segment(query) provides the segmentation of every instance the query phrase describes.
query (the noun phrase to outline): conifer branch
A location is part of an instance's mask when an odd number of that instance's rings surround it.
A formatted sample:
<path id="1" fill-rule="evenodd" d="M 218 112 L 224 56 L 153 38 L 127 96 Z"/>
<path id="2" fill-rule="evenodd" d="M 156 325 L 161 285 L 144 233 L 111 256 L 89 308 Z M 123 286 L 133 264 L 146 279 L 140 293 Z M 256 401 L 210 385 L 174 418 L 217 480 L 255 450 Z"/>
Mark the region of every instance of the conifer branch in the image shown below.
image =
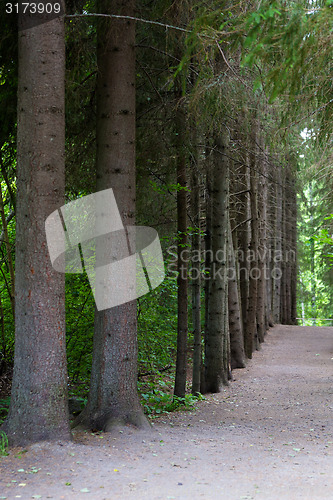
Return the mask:
<path id="1" fill-rule="evenodd" d="M 66 18 L 89 17 L 102 17 L 111 18 L 124 19 L 136 21 L 159 26 L 169 29 L 172 29 L 187 33 L 191 33 L 193 31 L 177 26 L 171 25 L 156 21 L 146 20 L 148 19 L 138 18 L 133 16 L 121 15 L 111 14 L 89 13 L 83 14 L 73 14 L 63 16 Z"/>

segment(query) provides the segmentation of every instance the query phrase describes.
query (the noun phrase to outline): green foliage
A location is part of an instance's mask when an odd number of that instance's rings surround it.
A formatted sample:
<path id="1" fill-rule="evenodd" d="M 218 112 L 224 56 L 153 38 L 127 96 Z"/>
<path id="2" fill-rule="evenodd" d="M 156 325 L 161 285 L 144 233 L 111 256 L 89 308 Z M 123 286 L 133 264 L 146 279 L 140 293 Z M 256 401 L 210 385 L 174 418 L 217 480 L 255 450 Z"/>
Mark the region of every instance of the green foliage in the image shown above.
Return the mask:
<path id="1" fill-rule="evenodd" d="M 86 387 L 90 376 L 92 357 L 92 347 L 94 328 L 94 313 L 95 309 L 94 300 L 88 279 L 85 274 L 66 274 L 66 327 L 67 347 L 68 369 L 69 376 L 72 382 Z"/>
<path id="2" fill-rule="evenodd" d="M 7 451 L 8 445 L 8 440 L 7 436 L 4 432 L 0 430 L 0 456 L 6 456 L 8 455 Z"/>
<path id="3" fill-rule="evenodd" d="M 9 408 L 10 401 L 10 397 L 8 397 L 4 399 L 0 399 L 0 425 L 1 425 L 7 416 Z"/>
<path id="4" fill-rule="evenodd" d="M 328 229 L 321 229 L 318 235 L 316 235 L 313 237 L 316 242 L 317 240 L 317 243 L 325 248 L 327 247 L 327 253 L 324 253 L 324 257 L 327 257 L 331 262 L 331 266 L 333 266 L 333 239 L 331 234 L 330 234 Z"/>
<path id="5" fill-rule="evenodd" d="M 0 373 L 2 361 L 7 366 L 12 365 L 14 354 L 14 348 L 15 330 L 11 299 L 11 278 L 8 263 L 8 259 L 6 246 L 2 245 L 0 252 Z M 15 247 L 15 220 L 13 217 L 7 226 L 9 242 L 11 247 L 11 256 L 14 266 L 15 260 L 15 255 L 14 251 Z M 3 181 L 1 185 L 4 201 L 4 206 L 5 216 L 7 219 L 12 209 L 10 198 L 6 185 Z M 0 152 L 3 153 L 4 149 Z"/>
<path id="6" fill-rule="evenodd" d="M 307 323 L 322 326 L 330 326 L 329 319 L 333 318 L 332 304 L 333 300 L 333 251 L 332 228 L 330 224 L 332 216 L 327 214 L 328 204 L 322 201 L 326 187 L 323 183 L 312 180 L 303 190 L 303 195 L 299 200 L 299 257 L 298 317 L 311 318 Z"/>
<path id="7" fill-rule="evenodd" d="M 10 135 L 15 136 L 16 130 L 17 87 L 17 21 L 15 16 L 3 15 L 0 18 L 0 113 L 1 117 L 0 128 L 0 148 L 8 139 Z"/>
<path id="8" fill-rule="evenodd" d="M 317 137 L 321 140 L 329 138 L 332 128 L 333 102 L 333 96 L 330 73 L 327 69 L 331 63 L 333 54 L 332 35 L 333 10 L 331 2 L 319 3 L 297 1 L 286 4 L 283 0 L 272 3 L 267 0 L 261 4 L 259 11 L 251 14 L 248 19 L 247 26 L 247 33 L 243 46 L 243 65 L 265 64 L 268 69 L 265 80 L 269 90 L 271 102 L 281 95 L 288 95 L 291 104 L 286 113 L 289 119 L 292 113 L 296 118 L 300 111 L 320 111 L 320 133 Z"/>
<path id="9" fill-rule="evenodd" d="M 66 31 L 66 188 L 68 194 L 78 198 L 80 193 L 90 194 L 95 188 L 95 155 L 96 147 L 95 142 L 96 134 L 95 130 L 96 120 L 95 98 L 96 90 L 97 65 L 96 56 L 96 18 L 90 17 L 85 19 L 81 18 L 70 19 L 65 23 Z M 85 2 L 81 0 L 67 0 L 71 4 L 70 11 L 80 13 L 84 10 L 89 12 L 95 2 Z"/>
<path id="10" fill-rule="evenodd" d="M 176 279 L 169 276 L 167 276 L 163 283 L 157 288 L 150 293 L 142 297 L 138 301 L 138 334 L 139 356 L 139 372 L 155 371 L 173 363 L 176 350 L 177 312 L 177 286 Z"/>
<path id="11" fill-rule="evenodd" d="M 163 413 L 168 413 L 179 410 L 191 410 L 195 409 L 195 404 L 200 400 L 206 399 L 200 394 L 195 396 L 191 394 L 186 394 L 184 399 L 172 395 L 170 391 L 170 386 L 161 377 L 158 380 L 154 379 L 148 382 L 139 383 L 139 390 L 143 407 L 146 414 L 153 418 Z"/>

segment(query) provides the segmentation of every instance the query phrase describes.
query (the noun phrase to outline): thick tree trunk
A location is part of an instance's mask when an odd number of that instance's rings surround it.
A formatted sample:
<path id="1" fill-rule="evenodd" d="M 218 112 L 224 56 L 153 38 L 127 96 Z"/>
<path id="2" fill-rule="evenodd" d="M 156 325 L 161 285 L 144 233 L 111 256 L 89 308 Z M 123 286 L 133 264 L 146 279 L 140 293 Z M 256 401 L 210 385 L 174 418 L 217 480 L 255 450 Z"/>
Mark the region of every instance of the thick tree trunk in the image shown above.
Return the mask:
<path id="1" fill-rule="evenodd" d="M 228 142 L 228 133 L 226 130 L 215 139 L 214 164 L 214 179 L 212 189 L 212 259 L 210 267 L 210 278 L 207 329 L 205 337 L 205 392 L 219 392 L 223 384 L 227 384 L 229 372 L 228 366 L 229 362 L 228 341 L 229 333 L 227 319 L 228 310 L 227 305 L 228 288 L 227 273 L 227 266 L 228 216 L 228 161 L 225 153 Z"/>
<path id="2" fill-rule="evenodd" d="M 275 201 L 275 213 L 274 236 L 273 268 L 272 270 L 273 278 L 273 292 L 272 301 L 273 317 L 274 323 L 280 323 L 281 318 L 280 313 L 281 289 L 281 277 L 282 271 L 281 267 L 282 251 L 282 193 L 282 168 L 279 163 L 276 168 Z"/>
<path id="3" fill-rule="evenodd" d="M 250 156 L 251 177 L 250 178 L 250 195 L 251 217 L 251 239 L 249 253 L 249 260 L 251 260 L 249 278 L 249 294 L 247 315 L 245 337 L 245 351 L 248 358 L 252 358 L 252 351 L 259 347 L 257 332 L 257 301 L 258 279 L 258 204 L 257 200 L 258 192 L 258 178 L 256 164 L 256 138 L 257 136 L 254 129 L 253 133 L 252 148 Z"/>
<path id="4" fill-rule="evenodd" d="M 266 294 L 267 252 L 266 226 L 267 222 L 267 183 L 266 160 L 261 150 L 259 153 L 259 159 L 258 163 L 259 167 L 258 192 L 258 212 L 259 216 L 258 237 L 258 277 L 257 312 L 258 336 L 259 342 L 263 343 L 266 332 Z"/>
<path id="5" fill-rule="evenodd" d="M 297 325 L 297 259 L 297 196 L 296 192 L 295 179 L 296 174 L 294 170 L 293 177 L 291 181 L 291 197 L 290 201 L 291 221 L 291 257 L 290 255 L 291 263 L 291 284 L 290 282 L 291 290 L 291 324 Z"/>
<path id="6" fill-rule="evenodd" d="M 206 224 L 204 241 L 205 243 L 205 256 L 203 278 L 204 276 L 205 308 L 204 342 L 205 347 L 206 345 L 207 334 L 209 325 L 209 307 L 210 295 L 211 281 L 209 273 L 211 267 L 212 255 L 212 201 L 213 181 L 212 176 L 213 172 L 211 159 L 210 157 L 206 159 L 206 171 L 205 180 L 206 184 L 205 195 L 205 218 Z M 203 363 L 201 373 L 200 390 L 201 394 L 206 392 L 205 385 L 205 366 Z"/>
<path id="7" fill-rule="evenodd" d="M 250 214 L 250 171 L 247 165 L 242 165 L 240 172 L 241 179 L 238 190 L 241 194 L 239 195 L 240 207 L 236 214 L 237 220 L 238 255 L 239 267 L 239 283 L 241 307 L 242 327 L 243 334 L 245 337 L 249 294 L 249 283 L 250 263 L 248 258 L 249 246 L 251 237 Z"/>
<path id="8" fill-rule="evenodd" d="M 185 397 L 186 387 L 187 363 L 187 347 L 188 325 L 188 264 L 184 250 L 187 246 L 187 187 L 185 143 L 186 117 L 180 95 L 178 95 L 178 102 L 175 119 L 176 121 L 177 140 L 176 144 L 177 152 L 177 181 L 179 188 L 177 192 L 177 219 L 178 241 L 178 257 L 177 298 L 178 308 L 176 369 L 174 395 L 183 398 Z"/>
<path id="9" fill-rule="evenodd" d="M 266 235 L 268 252 L 267 265 L 266 295 L 267 299 L 266 308 L 267 324 L 267 328 L 274 326 L 273 313 L 272 301 L 273 285 L 273 272 L 274 264 L 273 260 L 274 252 L 274 232 L 275 210 L 275 206 L 274 202 L 275 198 L 275 185 L 273 182 L 268 185 L 267 219 L 267 231 Z M 273 171 L 273 166 L 269 164 L 270 171 Z M 266 148 L 266 157 L 268 157 L 269 152 Z"/>
<path id="10" fill-rule="evenodd" d="M 297 213 L 297 205 L 295 189 L 295 172 L 294 163 L 292 155 L 288 155 L 288 163 L 286 168 L 285 185 L 284 218 L 284 239 L 283 237 L 284 247 L 283 255 L 284 261 L 284 268 L 283 281 L 284 299 L 283 322 L 286 324 L 296 324 L 296 281 L 297 277 L 296 260 L 296 235 Z"/>
<path id="11" fill-rule="evenodd" d="M 98 21 L 98 41 L 97 128 L 97 191 L 113 188 L 118 207 L 124 226 L 134 226 L 135 222 L 135 45 L 135 23 L 130 20 L 110 19 Z M 92 368 L 88 405 L 74 423 L 100 430 L 109 431 L 115 426 L 129 423 L 136 427 L 149 427 L 140 404 L 137 389 L 137 319 L 136 300 L 108 309 L 95 312 L 95 325 Z M 134 15 L 134 1 L 117 0 L 110 5 L 107 0 L 99 0 L 99 12 Z"/>
<path id="12" fill-rule="evenodd" d="M 17 174 L 16 265 L 16 322 L 14 372 L 9 415 L 3 427 L 11 444 L 20 445 L 43 440 L 70 439 L 67 392 L 67 376 L 65 342 L 65 311 L 64 274 L 56 272 L 52 267 L 48 253 L 45 229 L 45 219 L 64 204 L 64 173 L 65 127 L 64 92 L 65 70 L 65 47 L 63 18 L 59 18 L 19 32 L 18 134 L 17 149 L 18 159 Z"/>
<path id="13" fill-rule="evenodd" d="M 192 156 L 191 189 L 191 200 L 192 222 L 194 229 L 192 236 L 192 264 L 191 271 L 192 293 L 192 311 L 193 333 L 193 363 L 192 386 L 192 393 L 196 394 L 200 392 L 202 361 L 201 330 L 201 257 L 200 259 L 201 249 L 200 218 L 201 209 L 200 202 L 200 185 L 201 177 L 198 168 L 198 160 L 196 138 L 196 132 L 191 135 L 193 140 L 192 149 L 193 149 Z"/>
<path id="14" fill-rule="evenodd" d="M 235 258 L 234 248 L 230 222 L 229 223 L 229 271 L 228 294 L 229 327 L 230 337 L 231 365 L 231 369 L 241 368 L 245 368 L 245 359 L 244 342 L 243 327 L 241 319 L 241 315 L 238 284 L 237 275 L 237 268 Z"/>
<path id="15" fill-rule="evenodd" d="M 283 172 L 283 198 L 281 202 L 282 204 L 282 225 L 281 248 L 281 254 L 282 258 L 281 263 L 281 276 L 280 299 L 280 319 L 282 324 L 287 324 L 287 306 L 288 308 L 287 299 L 288 275 L 288 268 L 287 263 L 285 258 L 287 251 L 288 240 L 286 229 L 286 213 L 287 215 L 286 206 L 287 202 L 286 181 L 287 176 L 286 171 L 286 167 L 284 167 Z"/>

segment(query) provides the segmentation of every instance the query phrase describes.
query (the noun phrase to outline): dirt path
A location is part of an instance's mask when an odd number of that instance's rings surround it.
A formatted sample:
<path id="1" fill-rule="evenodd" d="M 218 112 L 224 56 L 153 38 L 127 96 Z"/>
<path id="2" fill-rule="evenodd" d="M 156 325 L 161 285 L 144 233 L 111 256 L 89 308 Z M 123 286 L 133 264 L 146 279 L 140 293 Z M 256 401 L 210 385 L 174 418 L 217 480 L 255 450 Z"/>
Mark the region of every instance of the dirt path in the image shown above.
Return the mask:
<path id="1" fill-rule="evenodd" d="M 244 370 L 234 371 L 235 381 L 220 394 L 208 396 L 206 401 L 199 403 L 197 411 L 173 414 L 156 420 L 151 434 L 136 433 L 130 430 L 114 435 L 95 436 L 81 433 L 76 436 L 77 443 L 40 444 L 32 446 L 25 452 L 16 449 L 0 461 L 0 498 L 34 498 L 111 500 L 116 499 L 216 499 L 237 500 L 244 499 L 333 500 L 333 328 L 294 327 L 278 326 L 270 331 L 262 348 Z"/>

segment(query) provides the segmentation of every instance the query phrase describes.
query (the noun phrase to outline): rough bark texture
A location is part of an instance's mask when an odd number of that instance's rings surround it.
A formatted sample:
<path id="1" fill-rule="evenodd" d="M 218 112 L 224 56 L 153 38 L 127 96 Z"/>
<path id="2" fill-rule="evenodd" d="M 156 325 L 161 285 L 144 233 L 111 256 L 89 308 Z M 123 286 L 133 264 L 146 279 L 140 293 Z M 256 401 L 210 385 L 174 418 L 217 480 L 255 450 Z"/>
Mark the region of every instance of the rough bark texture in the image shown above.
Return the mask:
<path id="1" fill-rule="evenodd" d="M 184 250 L 187 246 L 187 194 L 186 187 L 187 183 L 186 168 L 185 141 L 186 117 L 180 95 L 176 98 L 178 100 L 175 119 L 176 124 L 177 138 L 176 146 L 177 150 L 177 182 L 180 188 L 177 192 L 177 220 L 178 242 L 178 262 L 177 293 L 178 314 L 177 315 L 177 346 L 176 369 L 174 395 L 183 398 L 185 397 L 186 387 L 187 361 L 188 312 L 188 279 L 187 275 L 188 267 L 188 263 L 184 254 Z"/>
<path id="2" fill-rule="evenodd" d="M 284 166 L 283 171 L 283 184 L 282 211 L 282 220 L 281 249 L 282 253 L 281 266 L 281 275 L 280 298 L 280 320 L 281 324 L 288 324 L 287 318 L 288 298 L 287 299 L 288 289 L 288 268 L 287 263 L 285 258 L 288 248 L 288 241 L 286 221 L 287 214 L 287 210 L 286 205 L 287 205 L 286 182 L 286 166 Z"/>
<path id="3" fill-rule="evenodd" d="M 281 294 L 281 322 L 285 324 L 296 324 L 296 281 L 297 277 L 296 244 L 296 235 L 297 205 L 295 189 L 295 169 L 294 160 L 292 155 L 287 155 L 287 164 L 285 168 L 284 184 L 283 217 L 283 243 L 282 248 L 283 252 Z"/>
<path id="4" fill-rule="evenodd" d="M 273 280 L 272 273 L 274 265 L 272 258 L 274 254 L 274 232 L 275 210 L 275 206 L 274 202 L 275 198 L 275 184 L 271 182 L 268 187 L 267 215 L 267 227 L 266 238 L 269 255 L 267 259 L 267 274 L 268 278 L 266 281 L 266 310 L 267 328 L 273 326 L 274 324 L 272 306 Z M 270 172 L 274 171 L 274 166 L 269 163 L 268 166 Z M 267 159 L 268 157 L 269 151 L 266 147 L 265 153 Z"/>
<path id="5" fill-rule="evenodd" d="M 45 219 L 64 204 L 64 157 L 65 141 L 64 100 L 65 50 L 63 18 L 58 18 L 30 29 L 19 32 L 18 134 L 17 151 L 18 156 L 17 175 L 16 264 L 16 322 L 14 371 L 10 409 L 8 417 L 3 427 L 11 444 L 20 445 L 43 440 L 70 439 L 67 393 L 67 376 L 65 342 L 65 313 L 64 274 L 54 271 L 49 258 L 45 230 Z"/>
<path id="6" fill-rule="evenodd" d="M 205 279 L 204 283 L 205 301 L 205 314 L 204 337 L 204 343 L 206 347 L 207 335 L 209 324 L 209 307 L 210 295 L 211 281 L 208 274 L 211 266 L 212 246 L 212 197 L 213 183 L 212 174 L 213 172 L 211 159 L 207 157 L 206 160 L 206 173 L 205 180 L 206 184 L 205 195 L 205 218 L 206 224 L 204 241 L 205 245 L 205 250 L 204 275 Z M 203 363 L 201 373 L 200 390 L 201 394 L 206 392 L 205 375 L 205 366 Z"/>
<path id="7" fill-rule="evenodd" d="M 229 271 L 228 294 L 229 327 L 230 337 L 231 365 L 231 369 L 241 368 L 245 368 L 245 359 L 244 342 L 243 327 L 241 319 L 241 315 L 237 274 L 237 268 L 235 258 L 234 248 L 230 223 L 229 221 Z"/>
<path id="8" fill-rule="evenodd" d="M 227 384 L 228 378 L 228 342 L 226 338 L 229 334 L 227 323 L 227 315 L 228 311 L 227 304 L 228 285 L 227 278 L 227 255 L 228 211 L 228 160 L 224 154 L 228 143 L 227 130 L 224 133 L 215 138 L 214 165 L 214 178 L 212 190 L 212 237 L 211 241 L 212 255 L 212 261 L 210 267 L 210 277 L 208 311 L 207 331 L 205 337 L 205 392 L 220 392 L 222 384 Z"/>
<path id="9" fill-rule="evenodd" d="M 193 365 L 192 388 L 192 393 L 196 394 L 200 392 L 200 386 L 202 358 L 201 335 L 201 261 L 198 257 L 201 250 L 200 217 L 201 210 L 200 201 L 200 185 L 201 177 L 198 171 L 198 160 L 196 140 L 196 133 L 192 134 L 194 153 L 192 153 L 191 191 L 191 200 L 192 222 L 195 230 L 192 236 L 192 274 L 191 278 L 192 290 L 192 311 L 193 333 Z"/>
<path id="10" fill-rule="evenodd" d="M 256 149 L 257 127 L 256 125 L 251 134 L 251 143 L 250 166 L 251 170 L 250 175 L 250 196 L 251 218 L 251 238 L 249 252 L 250 267 L 249 278 L 249 294 L 245 336 L 245 351 L 248 358 L 252 358 L 252 353 L 254 349 L 258 348 L 257 327 L 257 302 L 258 268 L 258 209 L 257 194 L 258 180 L 256 160 Z"/>
<path id="11" fill-rule="evenodd" d="M 282 168 L 279 163 L 276 168 L 275 187 L 275 213 L 274 236 L 274 243 L 273 266 L 272 273 L 273 271 L 273 287 L 272 306 L 274 323 L 279 323 L 281 318 L 280 315 L 281 285 L 281 266 L 282 244 L 282 230 L 281 232 L 282 224 L 282 176 L 281 174 Z"/>
<path id="12" fill-rule="evenodd" d="M 99 21 L 98 32 L 97 139 L 97 191 L 113 188 L 124 226 L 134 226 L 135 222 L 135 39 L 135 23 L 129 20 L 112 19 Z M 140 404 L 137 389 L 137 319 L 136 300 L 109 309 L 95 312 L 95 325 L 92 370 L 88 405 L 75 422 L 94 429 L 109 431 L 115 426 L 129 423 L 136 427 L 149 427 Z M 130 1 L 118 0 L 112 3 L 112 9 L 106 0 L 99 0 L 99 12 L 134 15 L 134 0 Z"/>
<path id="13" fill-rule="evenodd" d="M 249 279 L 250 263 L 247 257 L 248 255 L 251 234 L 250 217 L 250 197 L 249 193 L 250 189 L 250 170 L 245 163 L 240 170 L 240 181 L 238 190 L 241 194 L 239 196 L 240 206 L 236 214 L 237 220 L 238 255 L 239 267 L 239 283 L 241 307 L 243 336 L 245 335 L 249 294 Z"/>
<path id="14" fill-rule="evenodd" d="M 295 176 L 296 176 L 295 171 L 293 177 L 291 181 L 291 191 L 290 208 L 291 230 L 291 249 L 293 253 L 291 264 L 291 278 L 290 276 L 291 284 L 290 282 L 291 290 L 291 317 L 290 317 L 292 325 L 297 325 L 297 259 L 297 200 Z"/>
<path id="15" fill-rule="evenodd" d="M 257 301 L 257 312 L 258 338 L 259 342 L 263 342 L 266 331 L 266 294 L 267 252 L 266 223 L 267 225 L 267 183 L 266 160 L 263 154 L 263 147 L 259 153 L 259 168 L 258 191 L 258 212 L 259 216 L 258 233 L 258 274 L 259 274 L 257 286 L 258 286 Z"/>

